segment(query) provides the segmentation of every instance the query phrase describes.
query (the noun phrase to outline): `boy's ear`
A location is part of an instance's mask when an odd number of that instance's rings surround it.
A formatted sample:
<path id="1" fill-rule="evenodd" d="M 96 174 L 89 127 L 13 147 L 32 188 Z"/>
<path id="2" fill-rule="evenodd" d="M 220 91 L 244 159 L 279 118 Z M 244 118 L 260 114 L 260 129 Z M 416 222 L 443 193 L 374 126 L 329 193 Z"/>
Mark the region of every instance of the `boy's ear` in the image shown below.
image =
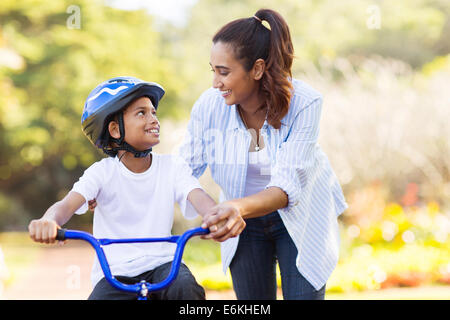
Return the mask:
<path id="1" fill-rule="evenodd" d="M 108 129 L 110 136 L 116 139 L 119 139 L 120 137 L 120 131 L 118 122 L 114 121 L 110 121 L 108 125 Z"/>

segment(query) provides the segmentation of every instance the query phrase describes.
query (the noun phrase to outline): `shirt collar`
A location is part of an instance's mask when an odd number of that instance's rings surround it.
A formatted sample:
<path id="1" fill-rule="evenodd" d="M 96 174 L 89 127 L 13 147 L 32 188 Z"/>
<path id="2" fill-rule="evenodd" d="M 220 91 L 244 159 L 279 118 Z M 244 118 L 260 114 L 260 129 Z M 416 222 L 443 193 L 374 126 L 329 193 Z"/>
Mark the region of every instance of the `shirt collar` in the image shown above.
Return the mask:
<path id="1" fill-rule="evenodd" d="M 244 125 L 241 119 L 240 118 L 236 103 L 235 105 L 230 106 L 231 117 L 230 120 L 230 127 L 233 129 L 244 128 Z"/>
<path id="2" fill-rule="evenodd" d="M 229 106 L 231 114 L 229 127 L 232 129 L 237 129 L 242 128 L 240 129 L 245 129 L 245 126 L 240 117 L 236 104 Z M 261 129 L 265 129 L 269 127 L 269 125 L 267 119 L 268 118 L 266 118 Z"/>

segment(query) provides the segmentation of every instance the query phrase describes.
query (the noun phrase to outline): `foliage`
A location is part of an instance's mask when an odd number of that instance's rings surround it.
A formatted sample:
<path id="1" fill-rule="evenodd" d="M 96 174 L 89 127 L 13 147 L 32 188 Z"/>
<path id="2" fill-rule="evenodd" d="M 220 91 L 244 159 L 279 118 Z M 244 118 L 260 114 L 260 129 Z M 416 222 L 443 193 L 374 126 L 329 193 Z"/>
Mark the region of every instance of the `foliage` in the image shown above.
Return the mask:
<path id="1" fill-rule="evenodd" d="M 448 83 L 450 42 L 447 36 L 449 29 L 450 6 L 447 0 L 412 0 L 406 6 L 396 1 L 349 0 L 341 2 L 304 0 L 249 1 L 199 0 L 190 10 L 187 25 L 154 24 L 154 19 L 144 10 L 123 11 L 106 6 L 102 0 L 53 1 L 31 0 L 17 1 L 7 0 L 0 3 L 0 141 L 3 147 L 0 158 L 0 228 L 24 229 L 30 218 L 41 216 L 47 207 L 65 194 L 87 166 L 102 157 L 82 135 L 79 120 L 84 101 L 90 90 L 100 82 L 114 76 L 126 74 L 161 83 L 168 91 L 158 112 L 161 119 L 185 120 L 194 101 L 212 83 L 208 64 L 211 39 L 220 26 L 233 19 L 252 16 L 261 7 L 275 8 L 285 17 L 290 27 L 296 54 L 293 72 L 295 77 L 303 79 L 324 93 L 325 99 L 320 143 L 329 156 L 348 197 L 361 192 L 375 181 L 382 181 L 386 191 L 386 201 L 398 201 L 409 182 L 419 185 L 418 201 L 435 201 L 444 206 L 450 192 L 448 158 L 450 154 L 448 125 L 448 93 L 444 84 Z M 70 15 L 66 9 L 73 5 L 80 7 L 81 23 L 79 30 L 67 27 Z M 373 6 L 379 10 L 380 26 L 373 28 L 369 25 Z M 159 147 L 173 153 L 178 140 L 168 139 L 171 145 Z M 166 136 L 185 128 L 182 124 L 174 124 Z M 78 220 L 88 223 L 90 214 Z M 423 122 L 435 124 L 426 127 Z"/>
<path id="2" fill-rule="evenodd" d="M 354 55 L 365 56 L 378 55 L 403 61 L 417 70 L 437 56 L 447 55 L 450 51 L 450 40 L 447 36 L 450 24 L 450 6 L 447 0 L 419 0 L 409 1 L 407 5 L 400 1 L 348 0 L 344 1 L 288 0 L 249 0 L 245 1 L 235 0 L 199 0 L 191 10 L 189 23 L 180 32 L 181 44 L 177 54 L 183 79 L 187 79 L 186 101 L 191 104 L 206 87 L 211 85 L 211 76 L 207 76 L 210 69 L 208 64 L 211 40 L 215 32 L 224 24 L 234 19 L 251 17 L 261 8 L 271 8 L 280 12 L 289 25 L 294 46 L 296 59 L 294 60 L 293 71 L 294 75 L 304 72 L 312 63 L 321 69 L 320 62 L 324 59 L 332 59 Z M 374 6 L 378 11 L 381 25 L 372 27 L 370 21 Z M 186 64 L 186 58 L 191 62 Z"/>
<path id="3" fill-rule="evenodd" d="M 62 197 L 85 168 L 102 157 L 89 143 L 80 130 L 80 117 L 85 99 L 90 91 L 103 80 L 120 75 L 129 75 L 163 84 L 168 93 L 159 112 L 161 117 L 175 113 L 175 103 L 179 90 L 178 79 L 174 77 L 170 57 L 164 55 L 162 35 L 154 30 L 151 19 L 144 10 L 127 12 L 104 6 L 103 1 L 57 1 L 51 2 L 31 1 L 3 1 L 0 5 L 0 49 L 13 59 L 0 60 L 8 67 L 0 69 L 0 138 L 3 147 L 0 159 L 0 205 L 2 218 L 0 226 L 23 225 L 23 218 L 14 223 L 13 216 L 41 216 L 49 205 Z M 79 29 L 68 29 L 67 24 L 70 16 L 66 11 L 70 5 L 79 6 L 81 14 L 81 25 Z"/>
<path id="4" fill-rule="evenodd" d="M 450 239 L 449 235 L 450 227 L 450 211 L 443 211 L 436 202 L 431 202 L 423 206 L 411 206 L 407 207 L 396 203 L 385 203 L 378 214 L 368 215 L 372 220 L 368 223 L 363 214 L 359 217 L 347 217 L 347 223 L 340 223 L 341 232 L 341 248 L 340 259 L 336 268 L 327 284 L 327 292 L 333 293 L 383 289 L 391 287 L 411 287 L 423 285 L 449 284 L 450 276 Z M 184 260 L 193 271 L 199 281 L 205 288 L 213 290 L 224 290 L 232 288 L 231 278 L 229 272 L 225 275 L 222 271 L 219 252 L 219 245 L 213 241 L 196 240 L 189 243 L 185 250 Z M 280 287 L 280 277 L 278 269 L 277 281 Z"/>
<path id="5" fill-rule="evenodd" d="M 399 226 L 392 229 L 392 225 L 385 224 L 384 228 L 378 224 L 355 231 L 355 225 L 346 226 L 341 223 L 341 257 L 337 266 L 327 284 L 327 292 L 333 293 L 383 289 L 391 287 L 412 287 L 421 285 L 440 284 L 448 284 L 450 277 L 450 253 L 448 249 L 450 242 L 448 235 L 450 227 L 449 220 L 450 212 L 443 214 L 433 202 L 427 206 L 406 212 L 399 204 L 390 204 L 384 209 L 385 221 Z M 205 288 L 213 290 L 226 290 L 232 288 L 230 273 L 223 274 L 220 260 L 218 244 L 211 241 L 197 240 L 188 244 L 183 259 L 192 270 L 198 280 Z M 278 269 L 278 284 L 280 287 L 280 277 Z M 397 230 L 394 235 L 391 230 Z"/>
<path id="6" fill-rule="evenodd" d="M 328 292 L 342 292 L 368 290 L 401 286 L 416 286 L 430 284 L 448 284 L 450 275 L 450 253 L 448 249 L 450 245 L 450 211 L 441 208 L 437 202 L 431 201 L 426 204 L 420 204 L 415 201 L 414 188 L 402 198 L 403 204 L 385 201 L 385 194 L 381 185 L 375 185 L 349 199 L 350 209 L 341 220 L 346 222 L 341 224 L 341 256 L 337 267 L 330 279 L 327 286 Z"/>
<path id="7" fill-rule="evenodd" d="M 446 121 L 450 116 L 450 97 L 445 87 L 450 78 L 450 73 L 446 72 L 443 65 L 442 71 L 430 72 L 426 75 L 412 70 L 410 66 L 401 61 L 374 56 L 369 57 L 355 56 L 322 61 L 322 72 L 312 65 L 301 78 L 326 94 L 324 104 L 319 141 L 329 158 L 346 192 L 347 197 L 351 198 L 353 193 L 367 193 L 373 184 L 381 187 L 385 201 L 398 201 L 405 195 L 408 185 L 415 184 L 418 188 L 416 201 L 426 202 L 436 200 L 442 205 L 449 206 L 450 184 L 450 166 L 447 160 L 450 155 L 450 132 Z M 332 82 L 337 72 L 341 80 Z"/>
<path id="8" fill-rule="evenodd" d="M 341 292 L 371 290 L 403 286 L 416 286 L 434 283 L 435 284 L 447 284 L 449 273 L 449 267 L 448 262 L 450 258 L 445 246 L 435 246 L 423 244 L 408 244 L 398 248 L 393 248 L 387 245 L 383 246 L 372 246 L 368 244 L 363 244 L 353 248 L 347 258 L 341 260 L 331 277 L 327 285 L 328 292 Z"/>

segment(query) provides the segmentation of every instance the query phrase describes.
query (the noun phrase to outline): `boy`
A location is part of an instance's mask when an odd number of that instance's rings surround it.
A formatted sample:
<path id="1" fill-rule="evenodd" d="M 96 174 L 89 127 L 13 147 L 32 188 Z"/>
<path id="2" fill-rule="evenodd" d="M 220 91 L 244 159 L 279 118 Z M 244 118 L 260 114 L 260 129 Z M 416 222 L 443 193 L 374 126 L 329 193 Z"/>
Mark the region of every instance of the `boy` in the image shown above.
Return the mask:
<path id="1" fill-rule="evenodd" d="M 94 236 L 100 238 L 160 237 L 170 236 L 173 221 L 174 201 L 178 202 L 182 212 L 186 218 L 194 218 L 198 213 L 203 216 L 215 205 L 215 201 L 203 191 L 198 181 L 191 174 L 191 169 L 183 160 L 171 155 L 159 155 L 151 153 L 152 147 L 160 142 L 159 137 L 160 124 L 156 116 L 156 109 L 160 100 L 164 94 L 164 90 L 160 85 L 130 77 L 117 77 L 104 82 L 95 88 L 88 97 L 82 117 L 83 132 L 94 145 L 102 149 L 109 157 L 95 163 L 87 169 L 65 198 L 51 206 L 41 219 L 31 221 L 29 228 L 30 237 L 37 242 L 54 243 L 57 229 L 68 221 L 74 213 L 81 214 L 87 210 L 87 200 L 95 198 L 97 203 L 94 216 L 93 229 Z M 103 247 L 113 275 L 117 275 L 117 279 L 125 283 L 136 283 L 142 280 L 154 283 L 162 281 L 169 273 L 174 252 L 174 243 L 132 243 L 107 246 Z M 182 264 L 177 279 L 166 289 L 152 294 L 152 299 L 205 299 L 205 293 L 186 266 Z M 91 277 L 94 289 L 88 299 L 135 299 L 136 295 L 119 291 L 111 286 L 104 277 L 96 258 Z"/>

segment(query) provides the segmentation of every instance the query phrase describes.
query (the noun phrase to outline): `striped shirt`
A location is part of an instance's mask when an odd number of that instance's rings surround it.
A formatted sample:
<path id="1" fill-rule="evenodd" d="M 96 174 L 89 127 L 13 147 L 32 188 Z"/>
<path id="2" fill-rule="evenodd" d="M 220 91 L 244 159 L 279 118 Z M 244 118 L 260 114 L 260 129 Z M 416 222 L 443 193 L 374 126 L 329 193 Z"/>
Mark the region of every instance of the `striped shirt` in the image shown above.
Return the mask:
<path id="1" fill-rule="evenodd" d="M 327 157 L 318 144 L 319 126 L 323 98 L 321 94 L 302 81 L 293 79 L 294 92 L 288 112 L 284 118 L 280 129 L 275 129 L 265 121 L 260 132 L 269 153 L 271 179 L 266 188 L 277 186 L 288 195 L 288 205 L 278 211 L 286 227 L 298 250 L 296 264 L 300 273 L 317 289 L 323 287 L 337 264 L 339 253 L 339 240 L 338 217 L 347 207 L 341 187 Z M 180 154 L 192 168 L 194 177 L 200 177 L 209 165 L 213 179 L 221 188 L 221 201 L 244 197 L 251 136 L 239 116 L 236 105 L 226 105 L 219 90 L 211 88 L 203 93 L 193 106 L 186 137 L 180 149 Z M 221 253 L 224 273 L 229 266 L 236 250 L 239 236 L 221 243 Z"/>

